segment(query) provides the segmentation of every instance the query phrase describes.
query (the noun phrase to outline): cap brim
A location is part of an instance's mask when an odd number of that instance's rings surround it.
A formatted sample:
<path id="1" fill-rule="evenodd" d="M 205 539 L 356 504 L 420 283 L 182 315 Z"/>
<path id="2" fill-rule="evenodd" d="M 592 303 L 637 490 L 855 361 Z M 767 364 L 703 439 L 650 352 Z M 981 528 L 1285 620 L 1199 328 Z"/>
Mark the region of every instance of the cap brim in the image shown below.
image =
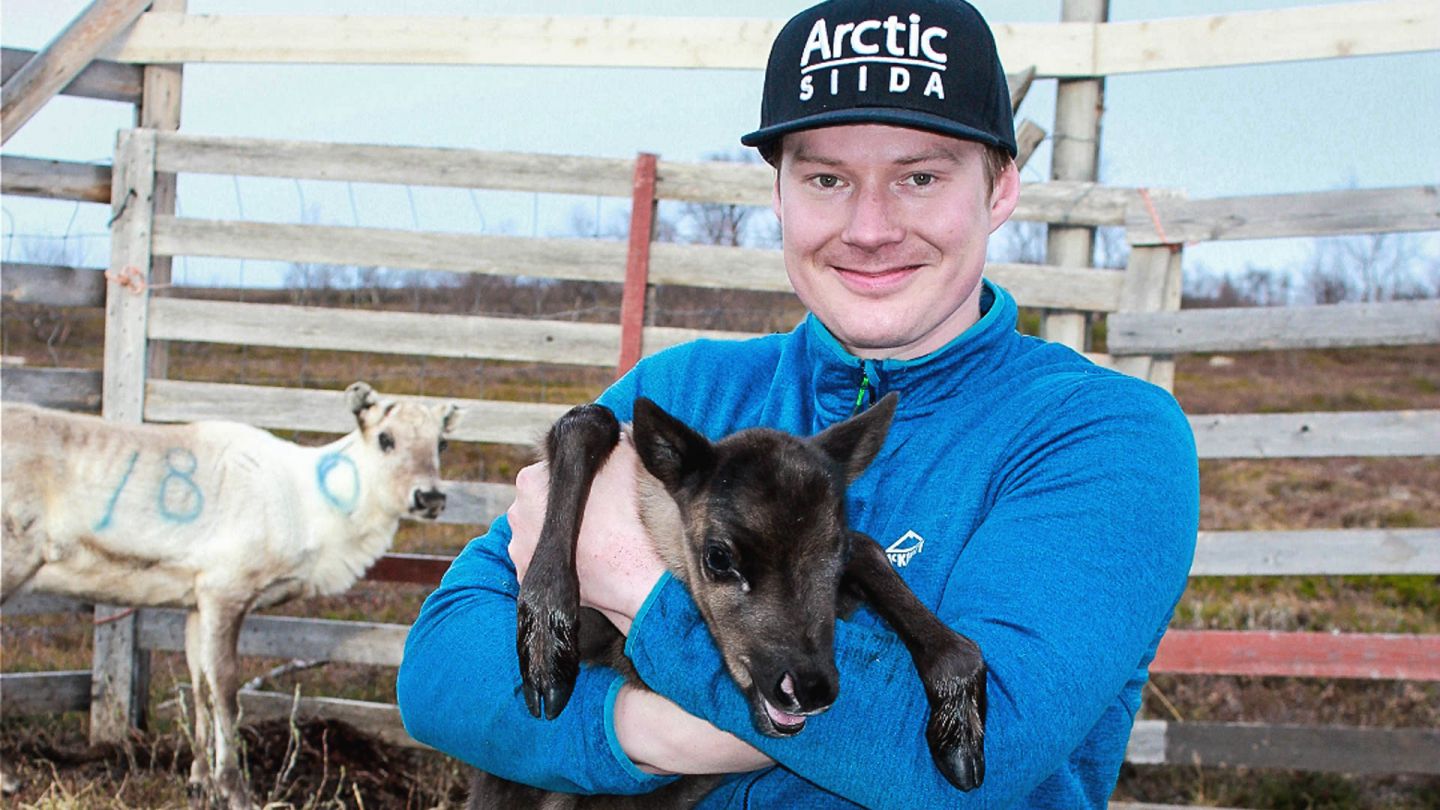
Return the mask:
<path id="1" fill-rule="evenodd" d="M 882 107 L 855 107 L 822 112 L 756 130 L 741 137 L 741 144 L 757 148 L 788 133 L 804 130 L 838 125 L 871 123 L 892 125 L 925 130 L 1006 149 L 1014 157 L 1018 151 L 1015 145 L 1003 142 L 990 134 L 943 117 L 913 110 Z"/>

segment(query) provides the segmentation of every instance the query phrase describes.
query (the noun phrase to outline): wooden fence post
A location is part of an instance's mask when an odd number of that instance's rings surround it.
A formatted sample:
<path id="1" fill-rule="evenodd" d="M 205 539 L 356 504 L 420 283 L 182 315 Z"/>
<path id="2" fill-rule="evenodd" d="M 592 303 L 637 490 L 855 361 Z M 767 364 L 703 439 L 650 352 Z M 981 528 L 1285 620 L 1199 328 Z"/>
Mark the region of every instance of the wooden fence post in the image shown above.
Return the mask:
<path id="1" fill-rule="evenodd" d="M 632 192 L 632 205 L 626 273 L 623 289 L 620 319 L 621 323 L 621 345 L 616 377 L 622 376 L 638 362 L 643 352 L 643 330 L 646 317 L 651 242 L 653 238 L 656 203 L 656 185 L 657 155 L 650 153 L 640 153 L 636 159 Z"/>
<path id="2" fill-rule="evenodd" d="M 138 129 L 119 132 L 112 178 L 111 260 L 107 278 L 102 397 L 102 415 L 109 420 L 134 423 L 142 422 L 147 353 L 146 341 L 155 187 L 156 138 L 153 130 Z M 148 694 L 148 657 L 140 650 L 137 612 L 96 605 L 95 618 L 90 737 L 93 742 L 119 742 L 127 739 L 130 729 L 143 725 Z"/>
<path id="3" fill-rule="evenodd" d="M 1104 78 L 1059 80 L 1057 93 L 1051 177 L 1055 180 L 1094 182 L 1098 175 L 1100 125 L 1103 108 Z M 1046 264 L 1068 267 L 1086 267 L 1091 266 L 1095 231 L 1093 227 L 1052 225 L 1048 228 Z M 1084 351 L 1087 347 L 1087 317 L 1079 312 L 1052 312 L 1045 313 L 1041 323 L 1041 337 Z M 1105 22 L 1108 18 L 1108 0 L 1063 0 L 1062 22 Z"/>
<path id="4" fill-rule="evenodd" d="M 180 126 L 183 64 L 155 64 L 143 66 L 142 93 L 137 114 L 137 127 L 167 132 L 177 131 Z M 158 174 L 155 181 L 155 202 L 153 210 L 155 215 L 173 215 L 176 211 L 176 175 L 172 173 Z M 149 344 L 149 376 L 168 377 L 168 344 L 158 341 Z M 150 287 L 168 286 L 172 280 L 172 256 L 154 256 L 152 260 Z M 154 0 L 149 9 L 154 12 L 185 13 L 188 0 Z"/>
<path id="5" fill-rule="evenodd" d="M 1175 311 L 1180 308 L 1181 288 L 1181 265 L 1182 253 L 1179 245 L 1132 246 L 1120 299 L 1119 312 L 1142 312 Z M 1113 356 L 1113 365 L 1117 370 L 1149 381 L 1173 391 L 1174 375 L 1174 362 L 1172 358 L 1143 355 Z"/>

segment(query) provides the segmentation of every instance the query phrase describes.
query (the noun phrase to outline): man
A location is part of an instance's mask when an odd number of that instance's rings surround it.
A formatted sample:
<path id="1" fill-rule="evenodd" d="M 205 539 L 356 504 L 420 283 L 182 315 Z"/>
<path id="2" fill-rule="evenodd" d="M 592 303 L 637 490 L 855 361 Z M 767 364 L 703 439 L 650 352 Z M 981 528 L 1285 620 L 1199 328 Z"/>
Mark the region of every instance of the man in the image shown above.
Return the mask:
<path id="1" fill-rule="evenodd" d="M 896 390 L 900 396 L 893 428 L 877 459 L 849 491 L 850 523 L 879 540 L 911 588 L 940 618 L 979 644 L 989 666 L 986 782 L 970 794 L 954 790 L 934 768 L 924 737 L 927 704 L 907 652 L 880 619 L 864 609 L 836 627 L 839 699 L 796 737 L 776 740 L 754 733 L 744 701 L 729 680 L 688 592 L 650 554 L 635 515 L 630 448 L 620 447 L 592 491 L 579 549 L 583 604 L 602 610 L 628 636 L 627 651 L 654 694 L 632 689 L 603 667 L 585 667 L 566 711 L 554 722 L 531 719 L 520 694 L 514 642 L 515 595 L 542 519 L 544 470 L 522 472 L 516 506 L 459 557 L 414 624 L 397 685 L 402 714 L 413 736 L 500 776 L 552 789 L 634 794 L 655 789 L 675 773 L 735 773 L 705 800 L 704 807 L 1103 807 L 1113 789 L 1150 661 L 1187 578 L 1198 521 L 1198 475 L 1189 426 L 1170 395 L 1152 385 L 1096 367 L 1069 349 L 1017 334 L 1014 299 L 982 277 L 987 238 L 1014 211 L 1019 185 L 1007 88 L 989 29 L 974 9 L 958 0 L 835 0 L 798 14 L 778 36 L 767 69 L 760 129 L 743 137 L 777 168 L 773 208 L 781 221 L 788 278 L 812 314 L 792 332 L 739 343 L 699 342 L 645 360 L 600 398 L 624 420 L 637 396 L 647 396 L 712 439 L 756 424 L 811 435 Z"/>

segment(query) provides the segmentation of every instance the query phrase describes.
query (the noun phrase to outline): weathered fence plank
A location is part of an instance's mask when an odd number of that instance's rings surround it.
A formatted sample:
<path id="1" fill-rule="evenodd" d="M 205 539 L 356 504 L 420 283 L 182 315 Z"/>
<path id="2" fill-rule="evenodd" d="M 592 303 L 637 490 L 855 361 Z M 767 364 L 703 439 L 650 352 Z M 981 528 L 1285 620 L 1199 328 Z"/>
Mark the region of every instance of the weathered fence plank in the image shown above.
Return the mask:
<path id="1" fill-rule="evenodd" d="M 412 738 L 405 732 L 398 708 L 393 704 L 379 703 L 338 698 L 302 697 L 297 701 L 294 694 L 264 691 L 242 690 L 238 695 L 244 724 L 275 720 L 284 720 L 293 716 L 300 722 L 311 719 L 324 719 L 340 721 L 385 744 L 411 748 L 430 749 Z M 190 701 L 190 691 L 188 685 L 179 689 L 182 700 Z"/>
<path id="2" fill-rule="evenodd" d="M 290 429 L 342 434 L 354 429 L 354 418 L 344 405 L 343 392 L 153 379 L 147 383 L 146 416 L 148 421 L 179 422 L 201 419 L 226 419 L 244 422 L 268 429 Z M 456 402 L 460 407 L 456 428 L 450 435 L 454 440 L 533 445 L 542 438 L 549 426 L 572 406 L 568 405 L 487 400 L 467 400 L 432 397 L 402 397 L 437 404 Z"/>
<path id="3" fill-rule="evenodd" d="M 1229 766 L 1296 769 L 1309 771 L 1366 774 L 1416 773 L 1423 774 L 1440 773 L 1440 730 L 1431 729 L 1269 725 L 1237 723 L 1170 722 L 1154 720 L 1136 721 L 1127 751 L 1127 761 L 1137 764 L 1169 764 L 1189 766 Z"/>
<path id="4" fill-rule="evenodd" d="M 487 152 L 466 149 L 332 143 L 271 139 L 219 137 L 175 133 L 162 135 L 158 141 L 157 166 L 161 172 L 188 172 L 304 179 L 541 192 L 622 197 L 628 196 L 632 161 L 625 159 L 554 155 L 539 161 L 533 153 Z"/>
<path id="5" fill-rule="evenodd" d="M 314 349 L 613 367 L 620 347 L 620 328 L 617 324 L 530 320 L 428 313 L 374 311 L 170 298 L 156 298 L 151 305 L 149 337 L 154 340 L 176 340 Z M 646 354 L 700 337 L 740 339 L 751 335 L 713 330 L 648 327 L 644 330 Z"/>
<path id="6" fill-rule="evenodd" d="M 173 256 L 188 255 L 354 265 L 361 267 L 384 267 L 619 283 L 623 277 L 625 247 L 623 243 L 581 239 L 546 239 L 330 226 L 204 220 L 156 216 L 154 249 L 157 254 Z"/>
<path id="7" fill-rule="evenodd" d="M 1364 54 L 1435 50 L 1440 45 L 1440 9 L 1428 0 L 1401 0 L 1397 2 L 1375 2 L 1328 5 L 1311 4 L 1294 8 L 1200 16 L 1120 22 L 1095 26 L 1093 75 L 1110 75 L 1356 56 Z"/>
<path id="8" fill-rule="evenodd" d="M 124 62 L 229 62 L 530 65 L 669 68 L 761 69 L 782 19 L 695 18 L 539 17 L 209 16 L 144 14 L 130 34 L 106 56 Z M 1014 23 L 993 25 L 997 45 L 1005 64 L 1036 66 L 1039 77 L 1079 77 L 1430 50 L 1436 49 L 1440 15 L 1428 0 L 1390 1 L 1122 23 Z"/>
<path id="9" fill-rule="evenodd" d="M 5 718 L 70 711 L 84 711 L 88 709 L 91 699 L 91 672 L 87 670 L 21 673 L 0 673 L 0 716 Z"/>
<path id="10" fill-rule="evenodd" d="M 81 73 L 111 40 L 139 17 L 151 0 L 94 0 L 36 56 L 28 60 L 12 75 L 6 79 L 0 92 L 0 142 L 6 142 L 43 106 Z"/>
<path id="11" fill-rule="evenodd" d="M 1398 411 L 1191 415 L 1189 419 L 1201 458 L 1304 458 L 1358 456 L 1379 456 L 1383 457 L 1440 455 L 1440 410 Z"/>
<path id="12" fill-rule="evenodd" d="M 1397 773 L 1440 774 L 1440 730 L 1399 728 L 1393 729 L 1314 726 L 1273 726 L 1237 724 L 1178 723 L 1170 726 L 1167 736 L 1167 761 L 1192 765 L 1197 761 L 1205 765 L 1301 769 L 1314 772 L 1393 774 Z"/>
<path id="13" fill-rule="evenodd" d="M 77 412 L 99 413 L 101 404 L 102 376 L 100 371 L 84 369 L 6 367 L 0 370 L 0 399 Z"/>
<path id="14" fill-rule="evenodd" d="M 4 299 L 15 302 L 64 307 L 100 307 L 104 305 L 105 295 L 104 271 L 96 268 L 80 268 L 57 265 L 16 262 L 6 262 L 0 268 L 0 276 Z"/>
<path id="15" fill-rule="evenodd" d="M 71 96 L 138 104 L 141 96 L 143 67 L 101 60 L 91 61 L 60 93 Z M 7 47 L 0 50 L 0 83 L 6 81 L 26 63 L 36 55 L 36 51 Z"/>
<path id="16" fill-rule="evenodd" d="M 1389 575 L 1440 574 L 1440 529 L 1323 529 L 1317 530 L 1244 531 L 1200 531 L 1195 555 L 1191 576 L 1364 575 Z"/>
<path id="17" fill-rule="evenodd" d="M 391 667 L 399 667 L 408 625 L 298 618 L 266 615 L 251 615 L 246 617 L 240 633 L 238 650 L 241 655 L 262 657 L 333 661 Z M 186 611 L 171 609 L 148 608 L 141 611 L 140 645 L 149 650 L 184 651 Z"/>
<path id="18" fill-rule="evenodd" d="M 109 203 L 112 183 L 110 167 L 84 163 L 0 155 L 0 193 L 84 202 Z"/>
<path id="19" fill-rule="evenodd" d="M 1153 313 L 1117 313 L 1109 318 L 1108 344 L 1111 355 L 1167 354 L 1404 345 L 1440 343 L 1440 299 L 1362 304 L 1341 304 L 1307 307 L 1263 307 L 1200 309 Z"/>
<path id="20" fill-rule="evenodd" d="M 0 609 L 0 615 L 7 617 L 61 613 L 88 612 L 93 609 L 93 604 L 76 598 L 51 594 L 27 592 L 22 591 L 6 601 Z"/>
<path id="21" fill-rule="evenodd" d="M 451 480 L 442 482 L 441 488 L 447 495 L 446 507 L 437 520 L 438 523 L 473 526 L 487 525 L 506 510 L 514 499 L 514 485 L 493 483 Z M 407 518 L 419 521 L 421 518 Z"/>
<path id="22" fill-rule="evenodd" d="M 1440 230 L 1440 186 L 1426 186 L 1202 199 L 1154 198 L 1154 217 L 1141 202 L 1132 202 L 1125 219 L 1126 239 L 1133 245 L 1285 237 L 1307 237 L 1389 232 Z"/>

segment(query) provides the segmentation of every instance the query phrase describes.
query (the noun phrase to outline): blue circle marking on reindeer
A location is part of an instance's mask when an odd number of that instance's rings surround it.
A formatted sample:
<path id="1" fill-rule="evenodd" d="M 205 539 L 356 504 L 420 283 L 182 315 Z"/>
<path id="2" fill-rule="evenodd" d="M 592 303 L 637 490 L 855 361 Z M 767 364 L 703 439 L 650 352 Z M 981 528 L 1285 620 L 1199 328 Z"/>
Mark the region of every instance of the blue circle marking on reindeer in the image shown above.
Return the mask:
<path id="1" fill-rule="evenodd" d="M 157 497 L 158 510 L 162 517 L 174 523 L 187 524 L 197 519 L 204 509 L 204 493 L 192 477 L 198 468 L 198 459 L 190 450 L 183 448 L 171 448 L 165 453 L 166 474 L 161 480 Z"/>
<path id="2" fill-rule="evenodd" d="M 360 473 L 354 460 L 340 452 L 330 452 L 321 456 L 316 465 L 317 484 L 321 494 L 331 505 L 348 514 L 356 507 L 360 493 Z M 337 488 L 335 479 L 342 479 Z"/>

